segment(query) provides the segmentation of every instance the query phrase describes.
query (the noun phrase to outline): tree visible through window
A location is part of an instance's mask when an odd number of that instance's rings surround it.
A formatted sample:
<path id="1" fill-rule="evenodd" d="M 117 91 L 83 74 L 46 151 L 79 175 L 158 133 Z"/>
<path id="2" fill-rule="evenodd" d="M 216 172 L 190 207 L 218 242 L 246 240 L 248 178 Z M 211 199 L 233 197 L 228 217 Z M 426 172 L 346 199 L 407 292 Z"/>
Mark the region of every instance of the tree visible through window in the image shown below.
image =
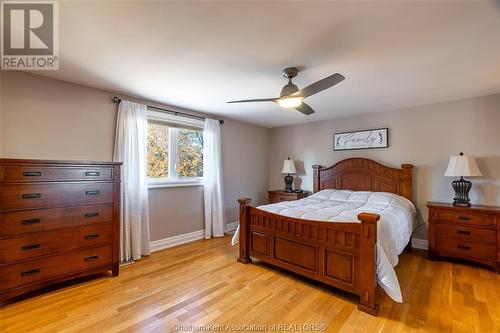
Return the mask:
<path id="1" fill-rule="evenodd" d="M 147 160 L 148 166 L 147 173 L 147 177 L 154 178 L 168 178 L 168 139 L 169 135 L 167 126 L 152 123 L 148 123 L 147 144 Z"/>
<path id="2" fill-rule="evenodd" d="M 148 168 L 147 173 L 148 178 L 159 180 L 174 181 L 180 178 L 184 179 L 202 177 L 203 175 L 203 135 L 201 130 L 186 128 L 171 127 L 166 124 L 151 122 L 148 124 L 147 143 L 147 164 Z"/>
<path id="3" fill-rule="evenodd" d="M 182 129 L 178 131 L 177 141 L 178 145 L 178 157 L 176 166 L 176 170 L 179 177 L 203 177 L 203 136 L 201 132 L 192 130 Z"/>

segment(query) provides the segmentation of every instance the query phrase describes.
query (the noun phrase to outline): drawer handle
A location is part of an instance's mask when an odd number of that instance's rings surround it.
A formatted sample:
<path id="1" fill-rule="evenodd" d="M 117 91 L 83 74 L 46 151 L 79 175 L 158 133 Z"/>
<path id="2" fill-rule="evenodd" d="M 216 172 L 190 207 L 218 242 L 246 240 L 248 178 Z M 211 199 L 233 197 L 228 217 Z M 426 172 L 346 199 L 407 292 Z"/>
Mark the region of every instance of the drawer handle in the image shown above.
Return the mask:
<path id="1" fill-rule="evenodd" d="M 96 255 L 92 256 L 89 256 L 84 258 L 85 261 L 92 261 L 98 259 L 98 256 Z"/>
<path id="2" fill-rule="evenodd" d="M 470 231 L 462 230 L 457 230 L 457 234 L 468 235 L 472 234 L 471 233 Z"/>
<path id="3" fill-rule="evenodd" d="M 86 191 L 86 195 L 99 195 L 100 193 L 100 191 L 99 190 L 95 190 L 93 191 Z"/>
<path id="4" fill-rule="evenodd" d="M 85 172 L 85 176 L 99 176 L 100 174 L 100 172 Z"/>
<path id="5" fill-rule="evenodd" d="M 28 225 L 39 224 L 41 223 L 41 219 L 40 219 L 36 218 L 38 219 L 34 219 L 22 220 L 21 223 L 23 225 Z"/>
<path id="6" fill-rule="evenodd" d="M 39 248 L 40 248 L 40 244 L 34 243 L 36 244 L 31 244 L 25 245 L 21 247 L 21 250 L 25 251 L 34 249 Z"/>
<path id="7" fill-rule="evenodd" d="M 99 216 L 99 213 L 97 212 L 93 212 L 89 213 L 85 213 L 85 217 L 88 218 L 95 217 Z"/>
<path id="8" fill-rule="evenodd" d="M 38 267 L 37 269 L 33 269 L 28 271 L 21 272 L 20 275 L 24 277 L 27 276 L 35 275 L 36 274 L 40 272 L 40 270 Z"/>
<path id="9" fill-rule="evenodd" d="M 41 198 L 41 193 L 29 193 L 27 194 L 23 194 L 22 197 L 24 199 L 32 199 Z"/>
<path id="10" fill-rule="evenodd" d="M 461 220 L 467 221 L 471 220 L 471 218 L 466 216 L 458 216 L 458 219 Z"/>
<path id="11" fill-rule="evenodd" d="M 99 234 L 88 234 L 90 235 L 86 235 L 85 238 L 86 239 L 88 240 L 97 238 L 98 236 L 99 238 Z"/>
<path id="12" fill-rule="evenodd" d="M 472 249 L 468 246 L 461 245 L 457 245 L 457 248 L 461 250 L 470 250 Z"/>
<path id="13" fill-rule="evenodd" d="M 30 171 L 26 172 L 23 172 L 23 176 L 30 177 L 38 177 L 42 175 L 42 173 L 38 171 Z"/>

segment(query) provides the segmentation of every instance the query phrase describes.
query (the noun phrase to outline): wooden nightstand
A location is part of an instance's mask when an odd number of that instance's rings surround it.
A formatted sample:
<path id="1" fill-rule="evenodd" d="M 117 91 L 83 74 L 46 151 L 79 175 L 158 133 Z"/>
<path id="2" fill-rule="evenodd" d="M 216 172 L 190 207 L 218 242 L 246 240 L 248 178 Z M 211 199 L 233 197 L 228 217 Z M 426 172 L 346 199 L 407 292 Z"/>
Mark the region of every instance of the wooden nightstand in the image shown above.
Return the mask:
<path id="1" fill-rule="evenodd" d="M 286 192 L 283 190 L 271 190 L 273 191 L 268 191 L 268 199 L 269 203 L 276 203 L 284 201 L 291 201 L 301 199 L 307 197 L 310 193 L 305 191 L 301 193 L 290 192 Z"/>
<path id="2" fill-rule="evenodd" d="M 431 258 L 435 256 L 444 256 L 465 259 L 478 262 L 495 268 L 498 273 L 500 273 L 500 207 L 492 206 L 473 205 L 472 207 L 457 207 L 447 203 L 441 203 L 429 202 L 427 205 L 429 209 L 429 254 Z"/>

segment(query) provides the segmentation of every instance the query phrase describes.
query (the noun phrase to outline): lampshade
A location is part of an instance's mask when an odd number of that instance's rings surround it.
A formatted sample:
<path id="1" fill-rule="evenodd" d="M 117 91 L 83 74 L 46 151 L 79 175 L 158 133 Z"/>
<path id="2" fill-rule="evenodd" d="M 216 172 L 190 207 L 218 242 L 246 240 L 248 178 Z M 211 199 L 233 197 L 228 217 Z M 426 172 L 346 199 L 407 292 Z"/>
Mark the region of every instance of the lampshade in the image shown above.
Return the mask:
<path id="1" fill-rule="evenodd" d="M 482 175 L 480 171 L 476 162 L 475 158 L 471 156 L 464 155 L 462 153 L 458 156 L 450 156 L 448 166 L 444 176 L 459 177 L 468 176 L 466 177 L 480 176 Z"/>
<path id="2" fill-rule="evenodd" d="M 283 170 L 282 168 L 282 173 L 287 174 L 297 174 L 295 166 L 294 161 L 289 158 L 285 160 L 284 159 Z"/>

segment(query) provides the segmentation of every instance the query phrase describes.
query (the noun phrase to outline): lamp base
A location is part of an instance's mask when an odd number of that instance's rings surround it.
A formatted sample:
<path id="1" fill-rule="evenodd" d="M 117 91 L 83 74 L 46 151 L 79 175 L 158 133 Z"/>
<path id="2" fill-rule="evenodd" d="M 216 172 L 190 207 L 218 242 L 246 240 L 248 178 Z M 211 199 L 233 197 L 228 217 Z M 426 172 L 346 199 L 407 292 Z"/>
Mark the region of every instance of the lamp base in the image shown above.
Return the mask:
<path id="1" fill-rule="evenodd" d="M 284 177 L 285 185 L 285 192 L 291 192 L 293 191 L 292 188 L 293 177 L 288 174 Z"/>
<path id="2" fill-rule="evenodd" d="M 465 207 L 469 207 L 471 206 L 470 201 L 468 194 L 472 186 L 471 182 L 463 179 L 463 177 L 462 177 L 458 180 L 456 180 L 452 182 L 452 186 L 455 192 L 455 196 L 453 200 L 453 204 L 454 206 Z"/>

